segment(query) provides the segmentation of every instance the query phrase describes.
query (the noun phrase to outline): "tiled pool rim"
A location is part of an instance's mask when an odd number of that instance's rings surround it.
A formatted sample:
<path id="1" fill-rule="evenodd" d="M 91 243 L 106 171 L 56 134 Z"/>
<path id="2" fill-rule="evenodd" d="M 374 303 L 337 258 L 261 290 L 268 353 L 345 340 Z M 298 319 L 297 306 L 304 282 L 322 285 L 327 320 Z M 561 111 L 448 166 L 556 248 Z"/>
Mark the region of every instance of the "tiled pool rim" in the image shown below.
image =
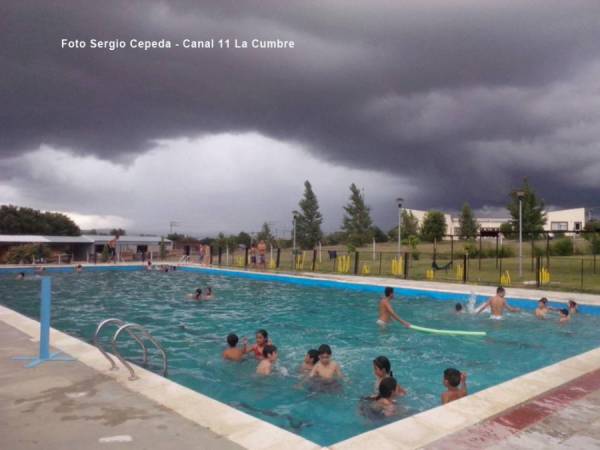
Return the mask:
<path id="1" fill-rule="evenodd" d="M 375 446 L 379 449 L 419 448 L 468 427 L 493 417 L 506 410 L 521 404 L 577 378 L 600 368 L 600 347 L 470 395 L 445 406 L 440 406 L 361 434 L 327 447 L 336 450 L 352 450 Z M 94 346 L 51 328 L 51 345 L 92 368 L 111 377 L 132 391 L 143 395 L 188 419 L 248 449 L 314 449 L 323 448 L 313 442 L 242 412 L 211 398 L 136 366 L 140 379 L 129 381 L 125 370 L 110 371 L 106 361 Z M 361 282 L 293 275 L 269 274 L 202 267 L 191 265 L 179 265 L 180 270 L 225 275 L 230 275 L 263 280 L 354 289 L 379 292 L 390 280 L 361 278 Z M 0 306 L 0 320 L 37 340 L 39 336 L 39 323 L 8 308 Z M 399 294 L 425 295 L 443 300 L 464 299 L 465 295 L 477 290 L 477 286 L 470 285 L 461 290 L 450 292 L 428 288 L 419 289 L 400 287 L 393 283 Z M 141 265 L 101 265 L 85 267 L 85 270 L 140 270 Z M 520 297 L 510 303 L 534 308 L 536 297 L 526 298 Z M 73 267 L 48 268 L 48 273 L 73 271 Z M 0 268 L 0 273 L 24 271 L 22 267 Z M 598 307 L 590 307 L 585 311 L 597 314 Z"/>

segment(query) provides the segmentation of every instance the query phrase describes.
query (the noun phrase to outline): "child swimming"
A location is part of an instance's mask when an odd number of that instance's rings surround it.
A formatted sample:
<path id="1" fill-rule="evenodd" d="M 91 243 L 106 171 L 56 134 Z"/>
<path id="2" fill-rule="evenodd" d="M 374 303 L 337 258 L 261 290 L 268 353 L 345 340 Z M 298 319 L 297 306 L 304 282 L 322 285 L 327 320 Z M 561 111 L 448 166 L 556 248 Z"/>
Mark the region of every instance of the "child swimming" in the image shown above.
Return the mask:
<path id="1" fill-rule="evenodd" d="M 391 369 L 391 365 L 389 359 L 384 356 L 379 356 L 373 360 L 373 370 L 376 378 L 375 383 L 375 393 L 379 392 L 380 384 L 386 379 L 392 377 L 393 379 L 393 373 Z M 395 391 L 393 392 L 394 396 L 403 396 L 407 393 L 395 380 L 394 382 L 396 385 Z"/>
<path id="2" fill-rule="evenodd" d="M 376 322 L 379 326 L 384 327 L 390 322 L 392 318 L 396 320 L 406 327 L 410 329 L 410 324 L 402 319 L 396 314 L 391 305 L 391 301 L 394 297 L 394 291 L 392 287 L 386 287 L 384 291 L 384 297 L 380 300 L 379 307 L 379 316 Z"/>
<path id="3" fill-rule="evenodd" d="M 199 288 L 195 290 L 196 291 L 192 294 L 187 294 L 187 296 L 185 297 L 193 299 L 195 301 L 201 301 L 202 299 L 202 289 Z"/>
<path id="4" fill-rule="evenodd" d="M 230 347 L 223 351 L 223 357 L 224 359 L 237 362 L 242 360 L 245 355 L 247 344 L 247 340 L 244 338 L 242 342 L 243 344 L 242 348 L 237 347 L 239 339 L 237 335 L 232 333 L 227 336 L 227 342 Z"/>
<path id="5" fill-rule="evenodd" d="M 256 373 L 262 375 L 270 375 L 272 371 L 273 366 L 277 359 L 277 349 L 274 345 L 266 344 L 263 349 L 263 358 L 257 366 Z"/>
<path id="6" fill-rule="evenodd" d="M 315 364 L 310 373 L 310 378 L 318 377 L 324 380 L 332 380 L 336 378 L 342 378 L 343 376 L 339 364 L 332 359 L 332 352 L 329 345 L 323 344 L 318 348 L 319 356 L 319 361 Z"/>
<path id="7" fill-rule="evenodd" d="M 254 353 L 256 359 L 262 360 L 264 358 L 263 351 L 265 345 L 272 343 L 268 339 L 268 332 L 263 329 L 259 329 L 256 333 L 256 343 L 250 348 L 246 349 L 246 353 Z"/>
<path id="8" fill-rule="evenodd" d="M 461 372 L 454 368 L 448 368 L 444 371 L 443 380 L 443 384 L 448 390 L 441 395 L 441 400 L 442 404 L 446 404 L 455 400 L 457 400 L 467 395 L 467 383 L 466 385 L 467 374 Z"/>
<path id="9" fill-rule="evenodd" d="M 378 394 L 374 399 L 377 406 L 381 413 L 382 414 L 387 417 L 393 416 L 397 412 L 396 405 L 393 400 L 393 397 L 398 388 L 396 380 L 390 376 L 382 380 L 378 387 Z"/>
<path id="10" fill-rule="evenodd" d="M 213 294 L 212 289 L 209 285 L 206 290 L 205 300 L 209 300 L 213 299 Z"/>
<path id="11" fill-rule="evenodd" d="M 535 316 L 540 319 L 544 319 L 546 315 L 550 310 L 551 309 L 547 306 L 548 300 L 546 297 L 542 297 L 538 302 L 538 306 L 535 311 Z"/>
<path id="12" fill-rule="evenodd" d="M 311 372 L 315 365 L 319 360 L 319 354 L 318 350 L 314 349 L 310 349 L 305 356 L 304 360 L 300 367 L 300 373 L 307 374 Z"/>
<path id="13" fill-rule="evenodd" d="M 568 301 L 568 307 L 570 315 L 574 314 L 578 312 L 577 307 L 578 309 L 578 304 L 573 300 L 572 299 Z"/>
<path id="14" fill-rule="evenodd" d="M 463 305 L 460 303 L 456 303 L 454 309 L 456 314 L 464 313 Z"/>
<path id="15" fill-rule="evenodd" d="M 559 323 L 562 324 L 566 323 L 570 321 L 570 313 L 569 309 L 565 308 L 564 308 L 559 311 L 560 316 Z"/>
<path id="16" fill-rule="evenodd" d="M 476 314 L 480 313 L 485 309 L 490 308 L 491 313 L 490 317 L 491 319 L 500 320 L 503 318 L 503 314 L 504 308 L 511 312 L 517 312 L 520 310 L 518 308 L 514 308 L 509 305 L 508 304 L 505 298 L 505 290 L 501 285 L 497 289 L 495 296 L 491 297 L 478 309 Z"/>

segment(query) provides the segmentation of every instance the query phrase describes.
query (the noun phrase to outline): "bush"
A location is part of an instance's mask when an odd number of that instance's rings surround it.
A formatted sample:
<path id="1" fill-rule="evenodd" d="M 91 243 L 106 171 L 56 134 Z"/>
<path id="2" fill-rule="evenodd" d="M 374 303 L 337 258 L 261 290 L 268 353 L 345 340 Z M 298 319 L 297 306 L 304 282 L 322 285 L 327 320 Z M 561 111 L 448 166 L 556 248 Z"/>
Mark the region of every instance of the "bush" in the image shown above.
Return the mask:
<path id="1" fill-rule="evenodd" d="M 574 247 L 573 242 L 570 238 L 562 238 L 554 242 L 551 246 L 551 254 L 554 256 L 569 256 L 573 255 L 574 251 Z"/>
<path id="2" fill-rule="evenodd" d="M 47 246 L 38 244 L 26 244 L 12 247 L 9 249 L 5 257 L 6 262 L 12 264 L 27 263 L 31 263 L 41 258 L 48 259 L 51 255 L 51 251 Z"/>

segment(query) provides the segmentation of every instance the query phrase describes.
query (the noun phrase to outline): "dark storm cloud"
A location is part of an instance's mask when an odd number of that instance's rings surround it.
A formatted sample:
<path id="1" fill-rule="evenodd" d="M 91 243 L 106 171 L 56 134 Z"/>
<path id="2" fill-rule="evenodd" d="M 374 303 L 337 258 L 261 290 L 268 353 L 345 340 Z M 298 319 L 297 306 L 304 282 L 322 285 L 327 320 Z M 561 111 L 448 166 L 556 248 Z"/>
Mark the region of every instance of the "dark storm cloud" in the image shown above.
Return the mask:
<path id="1" fill-rule="evenodd" d="M 412 179 L 422 193 L 411 201 L 416 206 L 458 208 L 465 199 L 475 206 L 504 203 L 506 191 L 528 175 L 551 204 L 598 203 L 600 187 L 589 167 L 598 167 L 600 148 L 599 70 L 600 56 L 600 3 L 596 1 L 374 1 L 283 2 L 279 1 L 155 1 L 49 2 L 5 0 L 0 8 L 0 66 L 0 153 L 6 158 L 46 145 L 115 160 L 124 160 L 152 148 L 154 140 L 227 132 L 255 131 L 281 140 L 300 143 L 321 158 L 344 165 L 385 171 Z M 60 39 L 184 39 L 204 39 L 212 37 L 295 39 L 296 50 L 121 50 L 116 52 L 60 49 Z M 589 126 L 577 134 L 582 123 Z"/>

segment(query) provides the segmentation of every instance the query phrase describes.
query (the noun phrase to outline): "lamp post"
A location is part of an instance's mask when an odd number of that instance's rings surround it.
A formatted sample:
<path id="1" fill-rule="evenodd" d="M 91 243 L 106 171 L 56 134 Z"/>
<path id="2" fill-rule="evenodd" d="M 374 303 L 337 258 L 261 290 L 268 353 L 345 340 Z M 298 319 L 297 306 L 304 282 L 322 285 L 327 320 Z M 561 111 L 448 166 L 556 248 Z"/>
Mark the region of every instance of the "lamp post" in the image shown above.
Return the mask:
<path id="1" fill-rule="evenodd" d="M 293 214 L 293 248 L 292 255 L 294 271 L 296 270 L 296 228 L 297 216 L 295 212 Z"/>
<path id="2" fill-rule="evenodd" d="M 522 202 L 525 196 L 525 191 L 517 191 L 516 194 L 518 198 L 519 202 L 519 277 L 523 277 L 522 266 Z"/>
<path id="3" fill-rule="evenodd" d="M 402 206 L 404 199 L 402 198 L 398 198 L 397 197 L 396 202 L 398 206 L 398 216 L 399 220 L 398 225 L 398 243 L 397 247 L 398 259 L 400 262 L 401 254 L 401 233 L 402 211 Z"/>

